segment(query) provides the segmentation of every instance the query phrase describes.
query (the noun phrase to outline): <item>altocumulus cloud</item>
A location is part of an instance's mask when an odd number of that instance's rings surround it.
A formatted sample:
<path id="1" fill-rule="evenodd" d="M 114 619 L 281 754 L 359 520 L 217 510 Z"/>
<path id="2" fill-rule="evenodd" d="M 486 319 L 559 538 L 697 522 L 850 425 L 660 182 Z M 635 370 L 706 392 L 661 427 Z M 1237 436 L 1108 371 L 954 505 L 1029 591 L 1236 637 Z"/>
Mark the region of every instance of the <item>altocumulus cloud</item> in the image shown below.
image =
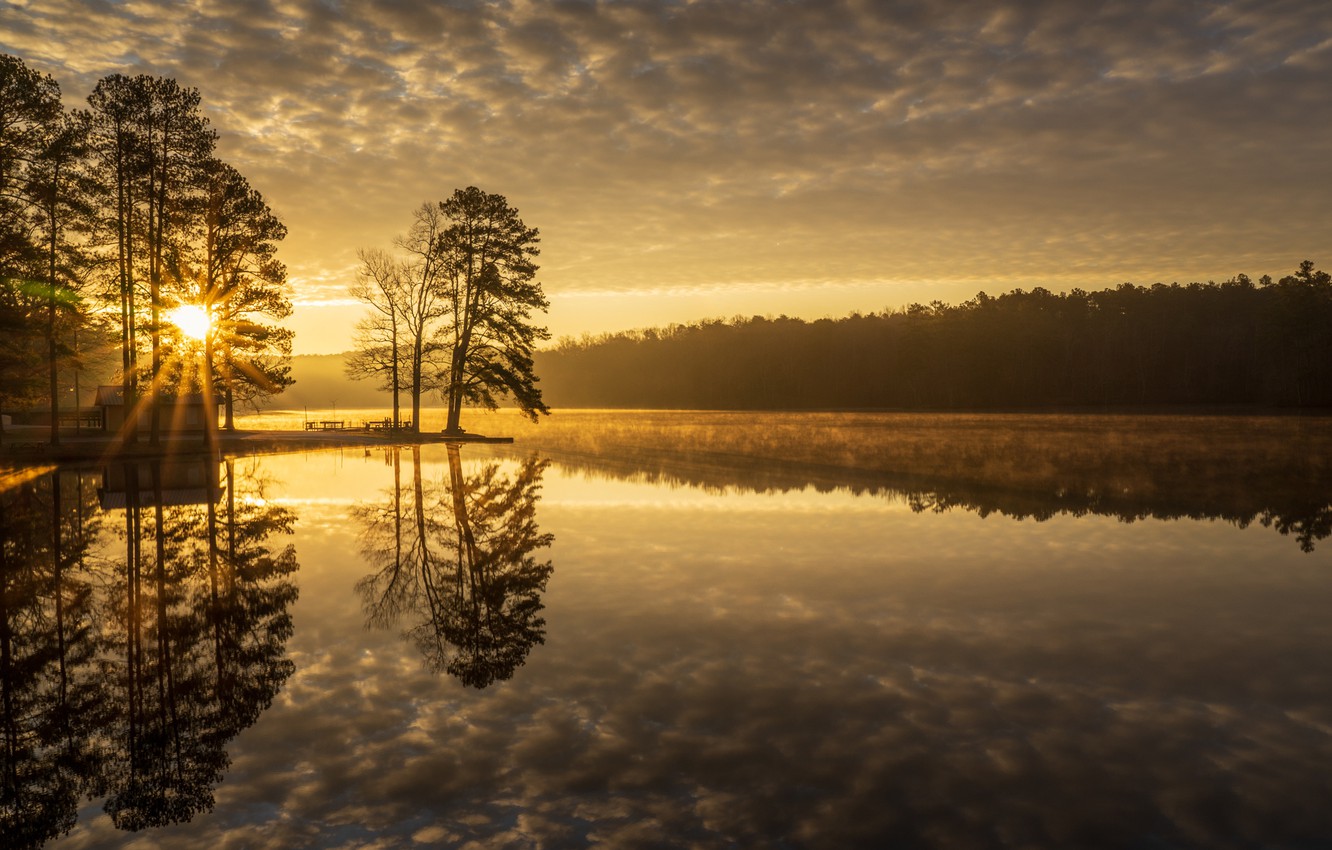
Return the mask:
<path id="1" fill-rule="evenodd" d="M 356 245 L 384 244 L 405 227 L 412 206 L 471 183 L 505 194 L 545 236 L 544 279 L 551 293 L 762 285 L 755 309 L 781 308 L 779 284 L 862 283 L 871 309 L 929 295 L 877 285 L 905 281 L 1094 286 L 1289 271 L 1303 257 L 1332 257 L 1320 199 L 1307 188 L 1332 182 L 1324 141 L 1332 125 L 1332 18 L 1322 0 L 1071 4 L 1057 0 L 939 3 L 865 0 L 443 3 L 304 0 L 90 2 L 83 0 L 0 3 L 0 46 L 59 79 L 73 104 L 106 72 L 169 74 L 201 90 L 227 156 L 261 188 L 292 229 L 284 253 L 303 301 L 341 298 Z"/>

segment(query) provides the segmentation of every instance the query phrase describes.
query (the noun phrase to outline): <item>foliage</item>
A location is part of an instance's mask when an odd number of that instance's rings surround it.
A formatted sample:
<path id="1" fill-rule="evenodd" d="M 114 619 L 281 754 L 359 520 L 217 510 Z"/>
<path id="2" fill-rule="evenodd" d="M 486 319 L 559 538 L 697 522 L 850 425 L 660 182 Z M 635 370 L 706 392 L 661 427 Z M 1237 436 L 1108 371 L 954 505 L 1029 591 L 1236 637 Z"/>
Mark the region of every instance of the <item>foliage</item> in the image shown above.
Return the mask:
<path id="1" fill-rule="evenodd" d="M 41 395 L 42 362 L 50 348 L 36 329 L 45 327 L 49 339 L 52 323 L 41 321 L 44 307 L 54 313 L 55 281 L 50 279 L 43 288 L 42 189 L 41 175 L 53 149 L 63 148 L 63 117 L 59 87 L 53 79 L 30 69 L 16 57 L 0 54 L 0 335 L 0 409 L 17 401 L 33 401 Z"/>
<path id="2" fill-rule="evenodd" d="M 533 421 L 539 413 L 548 413 L 533 368 L 533 348 L 538 341 L 550 338 L 546 329 L 532 323 L 532 312 L 550 306 L 536 278 L 539 232 L 525 225 L 504 197 L 468 186 L 437 206 L 446 224 L 438 241 L 443 297 L 449 308 L 441 335 L 449 355 L 445 386 L 445 400 L 449 409 L 446 431 L 457 431 L 464 402 L 492 409 L 498 408 L 496 393 L 506 394 Z"/>
<path id="3" fill-rule="evenodd" d="M 1224 282 L 1121 287 L 1095 292 L 1053 293 L 1041 288 L 992 297 L 983 293 L 958 306 L 913 304 L 904 310 L 809 322 L 785 317 L 721 320 L 565 341 L 538 358 L 550 392 L 562 406 L 706 409 L 991 409 L 1072 406 L 1256 405 L 1314 407 L 1332 406 L 1332 288 L 1327 275 L 1306 261 L 1295 274 L 1274 281 L 1240 276 Z"/>
<path id="4" fill-rule="evenodd" d="M 413 426 L 419 430 L 421 396 L 432 389 L 440 389 L 448 408 L 445 431 L 457 433 L 463 403 L 496 409 L 501 398 L 511 399 L 530 418 L 548 412 L 536 383 L 533 352 L 538 341 L 550 338 L 547 330 L 532 321 L 533 310 L 545 310 L 549 304 L 535 279 L 538 230 L 526 227 L 505 198 L 470 187 L 456 191 L 448 200 L 418 207 L 409 231 L 397 240 L 401 260 L 377 251 L 361 251 L 362 268 L 350 294 L 371 306 L 372 314 L 360 324 L 348 371 L 353 378 L 377 377 L 383 386 L 395 389 L 403 387 L 411 393 Z"/>
<path id="5" fill-rule="evenodd" d="M 234 408 L 236 399 L 252 403 L 279 393 L 293 382 L 290 375 L 291 332 L 268 320 L 287 318 L 293 310 L 287 293 L 286 268 L 276 257 L 277 245 L 288 232 L 257 190 L 234 167 L 214 158 L 204 165 L 204 210 L 194 240 L 191 266 L 197 291 L 187 292 L 186 301 L 202 305 L 209 316 L 210 333 L 206 341 L 206 359 L 223 391 L 226 428 L 234 428 Z"/>
<path id="6" fill-rule="evenodd" d="M 59 402 L 71 372 L 76 386 L 89 351 L 100 351 L 105 317 L 112 316 L 118 329 L 120 379 L 128 405 L 140 404 L 139 386 L 153 411 L 150 439 L 157 440 L 160 426 L 155 399 L 166 391 L 221 391 L 230 425 L 235 401 L 254 401 L 290 386 L 291 333 L 274 322 L 290 315 L 285 269 L 274 255 L 287 230 L 237 169 L 213 157 L 216 135 L 203 115 L 199 93 L 169 78 L 113 73 L 98 81 L 89 97 L 87 111 L 64 112 L 56 82 L 27 68 L 19 58 L 0 54 L 0 329 L 15 332 L 0 342 L 0 402 L 47 403 L 53 443 L 59 441 Z M 169 323 L 166 311 L 184 302 L 202 307 L 213 320 L 201 354 Z"/>

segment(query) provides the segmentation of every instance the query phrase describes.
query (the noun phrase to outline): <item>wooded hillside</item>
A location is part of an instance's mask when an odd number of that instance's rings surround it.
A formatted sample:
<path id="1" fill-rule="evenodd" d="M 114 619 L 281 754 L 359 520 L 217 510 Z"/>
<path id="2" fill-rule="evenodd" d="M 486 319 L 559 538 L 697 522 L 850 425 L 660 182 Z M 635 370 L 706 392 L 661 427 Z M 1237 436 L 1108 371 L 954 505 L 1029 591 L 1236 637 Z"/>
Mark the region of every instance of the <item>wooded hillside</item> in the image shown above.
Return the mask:
<path id="1" fill-rule="evenodd" d="M 537 370 L 553 407 L 641 407 L 713 409 L 972 409 L 1059 406 L 1256 405 L 1310 408 L 1332 406 L 1332 281 L 1306 261 L 1297 273 L 1276 281 L 1239 276 L 1223 283 L 1160 284 L 1058 294 L 1040 288 L 992 297 L 982 293 L 961 305 L 915 304 L 903 310 L 810 322 L 786 317 L 718 320 L 566 341 L 538 357 Z"/>

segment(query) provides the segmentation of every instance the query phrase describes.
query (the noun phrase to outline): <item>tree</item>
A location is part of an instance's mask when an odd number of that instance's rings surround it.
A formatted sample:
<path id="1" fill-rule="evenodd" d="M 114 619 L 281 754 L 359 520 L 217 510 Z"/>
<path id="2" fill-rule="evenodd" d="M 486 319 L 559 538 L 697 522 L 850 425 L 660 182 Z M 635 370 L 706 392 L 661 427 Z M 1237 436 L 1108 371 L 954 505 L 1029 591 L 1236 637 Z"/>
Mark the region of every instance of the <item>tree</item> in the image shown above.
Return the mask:
<path id="1" fill-rule="evenodd" d="M 27 189 L 27 172 L 42 154 L 51 129 L 60 122 L 62 115 L 59 86 L 52 78 L 30 69 L 17 57 L 0 53 L 0 271 L 10 275 L 16 263 L 32 253 L 35 247 L 27 236 L 33 207 Z"/>
<path id="2" fill-rule="evenodd" d="M 439 350 L 434 334 L 437 322 L 444 317 L 447 308 L 440 285 L 440 246 L 445 225 L 440 206 L 426 203 L 415 211 L 413 224 L 405 235 L 396 240 L 397 246 L 409 255 L 402 268 L 402 317 L 409 347 L 407 353 L 408 376 L 412 405 L 412 430 L 420 431 L 420 404 L 423 393 L 438 386 L 438 374 L 433 370 L 427 371 L 427 366 Z"/>
<path id="3" fill-rule="evenodd" d="M 182 88 L 172 79 L 114 74 L 100 80 L 90 96 L 90 143 L 102 183 L 105 228 L 115 237 L 115 280 L 120 302 L 122 354 L 122 383 L 127 410 L 138 405 L 138 333 L 144 283 L 142 270 L 147 269 L 148 326 L 151 343 L 151 378 L 155 381 L 162 371 L 162 310 L 166 301 L 163 289 L 179 290 L 181 283 L 171 270 L 178 267 L 199 208 L 208 163 L 217 137 L 200 111 L 200 97 L 196 89 Z M 153 403 L 150 438 L 155 443 L 159 435 L 157 404 Z M 126 419 L 133 439 L 135 416 Z"/>
<path id="4" fill-rule="evenodd" d="M 504 197 L 472 187 L 458 190 L 432 212 L 438 236 L 432 250 L 439 273 L 438 289 L 448 309 L 440 336 L 449 355 L 443 390 L 448 409 L 445 433 L 461 433 L 460 418 L 463 403 L 480 404 L 492 410 L 497 407 L 496 393 L 511 395 L 521 411 L 535 421 L 538 413 L 548 413 L 534 375 L 532 355 L 536 341 L 550 338 L 547 329 L 532 323 L 532 310 L 547 310 L 549 303 L 535 278 L 539 236 L 537 229 L 527 227 Z"/>
<path id="5" fill-rule="evenodd" d="M 189 220 L 215 145 L 216 135 L 200 111 L 201 98 L 197 89 L 181 88 L 174 79 L 138 77 L 147 91 L 149 108 L 141 117 L 147 156 L 147 239 L 149 279 L 152 375 L 155 380 L 162 370 L 162 331 L 163 285 L 168 283 L 169 255 L 183 251 Z M 159 442 L 160 418 L 154 392 L 149 440 L 155 445 Z"/>
<path id="6" fill-rule="evenodd" d="M 262 197 L 235 168 L 215 158 L 205 165 L 204 213 L 194 247 L 198 256 L 192 277 L 194 284 L 185 299 L 204 308 L 210 329 L 205 340 L 205 362 L 221 383 L 224 405 L 224 428 L 234 431 L 234 408 L 237 398 L 248 401 L 276 394 L 294 382 L 290 376 L 291 332 L 264 319 L 285 319 L 293 310 L 286 292 L 286 267 L 275 258 L 278 243 L 285 238 L 287 230 Z M 211 374 L 204 384 L 212 391 Z"/>
<path id="7" fill-rule="evenodd" d="M 386 252 L 378 249 L 360 249 L 357 254 L 361 262 L 356 281 L 349 287 L 349 294 L 369 305 L 373 311 L 371 315 L 358 322 L 352 352 L 347 361 L 346 372 L 352 379 L 379 378 L 381 388 L 391 389 L 393 401 L 392 423 L 396 430 L 400 425 L 400 391 L 404 388 L 400 373 L 403 352 L 400 344 L 406 334 L 406 305 L 408 300 L 407 269 Z"/>
<path id="8" fill-rule="evenodd" d="M 85 167 L 86 123 L 82 115 L 62 116 L 47 128 L 40 153 L 30 169 L 28 192 L 39 212 L 34 229 L 40 241 L 43 256 L 41 270 L 46 292 L 46 313 L 44 327 L 48 373 L 50 444 L 59 444 L 59 357 L 70 349 L 61 344 L 60 331 L 68 318 L 79 321 L 77 306 L 81 272 L 86 268 L 86 255 L 73 233 L 87 230 L 91 214 L 91 179 Z"/>
<path id="9" fill-rule="evenodd" d="M 39 336 L 32 330 L 38 326 L 38 311 L 46 305 L 40 281 L 43 255 L 38 232 L 42 212 L 39 199 L 33 198 L 32 176 L 63 118 L 59 87 L 52 78 L 30 69 L 19 58 L 0 53 L 0 330 L 5 331 L 0 342 L 0 402 L 38 397 Z"/>
<path id="10" fill-rule="evenodd" d="M 124 403 L 129 411 L 137 409 L 137 313 L 134 265 L 136 246 L 135 210 L 142 151 L 135 117 L 143 108 L 144 92 L 127 76 L 114 74 L 100 80 L 89 97 L 89 143 L 95 168 L 102 177 L 100 215 L 102 227 L 114 237 L 114 277 L 111 296 L 118 300 L 120 333 L 121 378 Z M 126 417 L 127 438 L 135 439 L 137 416 Z"/>
<path id="11" fill-rule="evenodd" d="M 1268 357 L 1272 361 L 1271 380 L 1285 398 L 1302 407 L 1332 402 L 1328 388 L 1332 381 L 1332 328 L 1328 325 L 1332 316 L 1332 275 L 1316 269 L 1312 260 L 1301 261 L 1298 271 L 1264 287 L 1268 296 L 1267 337 Z"/>
<path id="12" fill-rule="evenodd" d="M 383 253 L 361 252 L 361 278 L 351 292 L 379 313 L 363 322 L 349 371 L 354 377 L 387 376 L 389 385 L 409 387 L 414 429 L 419 430 L 421 394 L 440 388 L 448 405 L 447 433 L 462 433 L 458 422 L 464 402 L 497 408 L 497 396 L 508 394 L 534 422 L 538 413 L 547 413 L 533 370 L 534 343 L 549 338 L 548 331 L 532 322 L 532 310 L 545 310 L 549 304 L 535 279 L 538 230 L 526 227 L 505 198 L 471 187 L 456 191 L 450 200 L 419 206 L 409 232 L 395 241 L 407 258 L 399 263 Z M 396 374 L 403 364 L 408 375 Z"/>

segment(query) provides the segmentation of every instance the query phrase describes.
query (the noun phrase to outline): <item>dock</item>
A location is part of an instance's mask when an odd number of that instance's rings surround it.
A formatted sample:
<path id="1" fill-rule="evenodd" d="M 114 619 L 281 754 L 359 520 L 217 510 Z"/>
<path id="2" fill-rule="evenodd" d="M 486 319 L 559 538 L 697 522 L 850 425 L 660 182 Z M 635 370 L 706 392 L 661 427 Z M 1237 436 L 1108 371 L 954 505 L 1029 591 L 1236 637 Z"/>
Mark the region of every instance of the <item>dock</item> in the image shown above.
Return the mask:
<path id="1" fill-rule="evenodd" d="M 12 429 L 0 436 L 0 460 L 21 461 L 82 461 L 129 457 L 146 457 L 216 453 L 237 456 L 307 451 L 349 447 L 381 447 L 444 444 L 512 444 L 513 437 L 472 434 L 416 433 L 393 429 L 347 428 L 345 422 L 329 419 L 327 428 L 321 419 L 313 429 L 308 422 L 304 430 L 218 431 L 213 446 L 199 434 L 164 435 L 157 446 L 150 445 L 144 433 L 138 443 L 123 444 L 115 435 L 61 432 L 60 445 L 52 446 L 45 439 L 45 430 L 40 428 Z"/>

